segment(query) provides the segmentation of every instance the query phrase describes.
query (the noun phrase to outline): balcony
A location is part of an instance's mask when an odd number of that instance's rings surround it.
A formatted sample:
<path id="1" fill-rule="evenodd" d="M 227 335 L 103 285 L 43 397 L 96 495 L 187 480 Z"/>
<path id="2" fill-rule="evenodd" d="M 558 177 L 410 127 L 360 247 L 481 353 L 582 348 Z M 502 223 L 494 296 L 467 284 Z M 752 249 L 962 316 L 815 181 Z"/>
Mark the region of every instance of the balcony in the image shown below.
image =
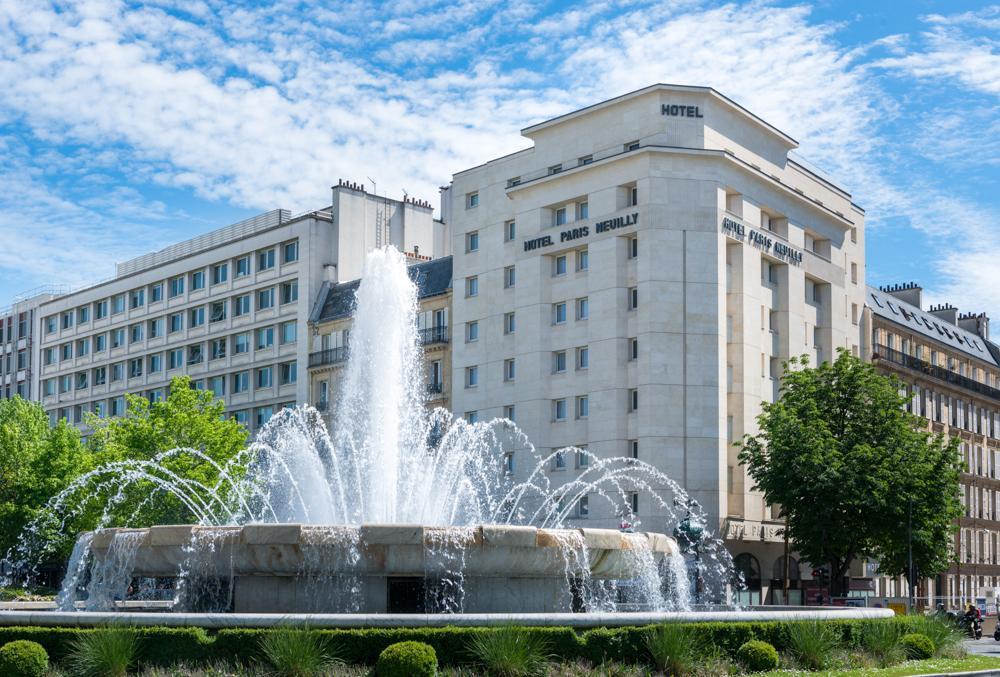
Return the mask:
<path id="1" fill-rule="evenodd" d="M 342 363 L 347 360 L 348 351 L 347 346 L 343 346 L 335 348 L 327 349 L 309 354 L 309 368 L 313 368 L 317 367 Z"/>
<path id="2" fill-rule="evenodd" d="M 428 345 L 442 343 L 448 343 L 450 339 L 448 328 L 446 325 L 429 327 L 419 330 L 419 340 L 422 345 Z"/>
<path id="3" fill-rule="evenodd" d="M 883 345 L 876 345 L 873 358 L 887 361 L 922 373 L 929 376 L 990 398 L 1000 401 L 1000 389 L 994 388 L 940 366 L 937 366 Z"/>
<path id="4" fill-rule="evenodd" d="M 443 392 L 443 384 L 439 382 L 432 382 L 427 384 L 427 392 L 430 394 L 439 394 Z"/>
<path id="5" fill-rule="evenodd" d="M 321 399 L 315 404 L 315 409 L 320 412 L 327 412 L 329 409 L 329 401 L 325 399 Z"/>

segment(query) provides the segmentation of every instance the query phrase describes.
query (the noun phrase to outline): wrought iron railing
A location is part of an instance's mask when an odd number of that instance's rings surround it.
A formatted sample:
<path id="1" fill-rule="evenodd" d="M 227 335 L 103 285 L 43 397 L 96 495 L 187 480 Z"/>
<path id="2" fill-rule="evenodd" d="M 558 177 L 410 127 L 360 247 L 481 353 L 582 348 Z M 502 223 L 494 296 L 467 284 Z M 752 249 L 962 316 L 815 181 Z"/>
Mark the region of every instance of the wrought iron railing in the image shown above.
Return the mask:
<path id="1" fill-rule="evenodd" d="M 421 344 L 425 345 L 439 343 L 446 343 L 450 341 L 449 329 L 447 325 L 441 325 L 424 328 L 419 330 L 419 336 Z"/>
<path id="2" fill-rule="evenodd" d="M 882 359 L 925 374 L 932 377 L 1000 401 L 1000 390 L 940 366 L 934 365 L 890 347 L 882 345 L 877 345 L 873 357 L 877 359 Z"/>
<path id="3" fill-rule="evenodd" d="M 309 368 L 341 363 L 347 360 L 347 346 L 342 346 L 335 348 L 327 349 L 316 352 L 310 354 L 309 359 Z"/>

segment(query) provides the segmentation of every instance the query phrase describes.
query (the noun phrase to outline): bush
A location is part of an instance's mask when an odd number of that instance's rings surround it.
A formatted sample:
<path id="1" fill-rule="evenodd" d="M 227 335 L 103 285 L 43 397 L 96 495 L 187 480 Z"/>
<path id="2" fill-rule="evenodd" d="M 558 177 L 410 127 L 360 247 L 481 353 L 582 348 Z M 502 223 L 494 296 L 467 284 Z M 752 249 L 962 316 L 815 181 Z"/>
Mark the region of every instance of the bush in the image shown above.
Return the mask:
<path id="1" fill-rule="evenodd" d="M 876 660 L 880 667 L 886 667 L 902 661 L 905 656 L 899 641 L 904 629 L 900 624 L 878 622 L 867 622 L 859 628 L 858 645 Z"/>
<path id="2" fill-rule="evenodd" d="M 787 649 L 792 655 L 800 666 L 809 670 L 821 670 L 825 668 L 841 640 L 833 627 L 826 623 L 818 621 L 802 621 L 787 624 Z"/>
<path id="3" fill-rule="evenodd" d="M 534 633 L 527 629 L 510 626 L 504 626 L 492 631 L 475 635 L 469 640 L 468 653 L 473 662 L 484 669 L 487 674 L 499 677 L 523 677 L 544 673 L 546 664 L 550 658 L 549 643 L 545 635 Z"/>
<path id="4" fill-rule="evenodd" d="M 305 628 L 281 627 L 261 635 L 259 639 L 259 647 L 262 655 L 273 668 L 275 674 L 284 677 L 308 677 L 326 672 L 335 665 L 342 663 L 328 636 Z"/>
<path id="5" fill-rule="evenodd" d="M 659 626 L 648 632 L 646 636 L 646 647 L 655 667 L 671 675 L 684 675 L 692 672 L 697 657 L 696 636 L 696 630 L 693 626 L 674 623 L 668 623 Z"/>
<path id="6" fill-rule="evenodd" d="M 910 633 L 905 635 L 901 638 L 900 642 L 904 649 L 908 658 L 916 660 L 922 660 L 930 658 L 935 654 L 935 647 L 933 641 L 926 635 L 919 633 Z"/>
<path id="7" fill-rule="evenodd" d="M 49 657 L 44 647 L 35 642 L 24 640 L 15 640 L 0 647 L 0 675 L 7 677 L 42 677 L 48 672 L 49 664 Z"/>
<path id="8" fill-rule="evenodd" d="M 769 643 L 759 640 L 751 640 L 740 646 L 736 654 L 737 661 L 749 672 L 762 672 L 777 669 L 780 662 L 778 653 L 774 646 Z"/>
<path id="9" fill-rule="evenodd" d="M 437 658 L 433 647 L 423 642 L 411 641 L 404 641 L 389 646 L 380 654 L 376 666 L 376 674 L 380 677 L 434 677 L 437 673 Z"/>
<path id="10" fill-rule="evenodd" d="M 922 634 L 930 638 L 936 648 L 936 655 L 964 653 L 964 647 L 963 643 L 964 637 L 962 632 L 953 621 L 945 617 L 935 615 L 927 616 L 920 615 L 912 617 L 912 623 L 910 631 Z"/>
<path id="11" fill-rule="evenodd" d="M 97 677 L 123 677 L 136 662 L 139 649 L 139 635 L 134 629 L 126 627 L 106 627 L 82 634 L 73 642 L 69 663 L 75 674 Z"/>

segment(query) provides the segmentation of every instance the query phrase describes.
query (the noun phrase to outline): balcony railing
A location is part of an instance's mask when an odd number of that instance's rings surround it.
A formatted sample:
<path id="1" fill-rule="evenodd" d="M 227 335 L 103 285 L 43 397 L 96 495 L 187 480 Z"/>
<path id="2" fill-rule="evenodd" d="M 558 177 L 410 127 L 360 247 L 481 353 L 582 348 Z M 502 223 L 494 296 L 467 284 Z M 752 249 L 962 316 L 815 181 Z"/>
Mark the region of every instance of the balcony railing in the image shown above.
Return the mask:
<path id="1" fill-rule="evenodd" d="M 447 343 L 450 339 L 448 328 L 446 325 L 442 325 L 424 328 L 419 330 L 419 338 L 422 345 L 426 345 L 440 343 Z"/>
<path id="2" fill-rule="evenodd" d="M 438 382 L 432 382 L 427 384 L 427 392 L 431 394 L 438 394 L 442 393 L 443 389 L 443 384 Z"/>
<path id="3" fill-rule="evenodd" d="M 925 374 L 932 377 L 1000 401 L 1000 389 L 994 388 L 970 378 L 940 366 L 934 365 L 884 345 L 877 345 L 873 357 L 877 359 L 882 359 Z"/>
<path id="4" fill-rule="evenodd" d="M 316 352 L 310 354 L 309 359 L 309 366 L 310 368 L 341 363 L 347 360 L 347 346 L 343 346 L 335 348 L 327 349 Z"/>

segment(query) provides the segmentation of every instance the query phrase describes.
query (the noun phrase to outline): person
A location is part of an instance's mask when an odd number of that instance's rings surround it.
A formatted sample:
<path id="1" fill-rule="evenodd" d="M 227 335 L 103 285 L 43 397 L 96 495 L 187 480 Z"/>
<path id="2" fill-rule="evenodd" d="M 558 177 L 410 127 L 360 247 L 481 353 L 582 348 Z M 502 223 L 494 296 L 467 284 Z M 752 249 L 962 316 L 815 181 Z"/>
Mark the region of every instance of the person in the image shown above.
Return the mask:
<path id="1" fill-rule="evenodd" d="M 969 603 L 967 607 L 965 615 L 966 620 L 970 622 L 974 620 L 980 622 L 982 621 L 982 614 L 980 609 L 973 604 Z"/>

